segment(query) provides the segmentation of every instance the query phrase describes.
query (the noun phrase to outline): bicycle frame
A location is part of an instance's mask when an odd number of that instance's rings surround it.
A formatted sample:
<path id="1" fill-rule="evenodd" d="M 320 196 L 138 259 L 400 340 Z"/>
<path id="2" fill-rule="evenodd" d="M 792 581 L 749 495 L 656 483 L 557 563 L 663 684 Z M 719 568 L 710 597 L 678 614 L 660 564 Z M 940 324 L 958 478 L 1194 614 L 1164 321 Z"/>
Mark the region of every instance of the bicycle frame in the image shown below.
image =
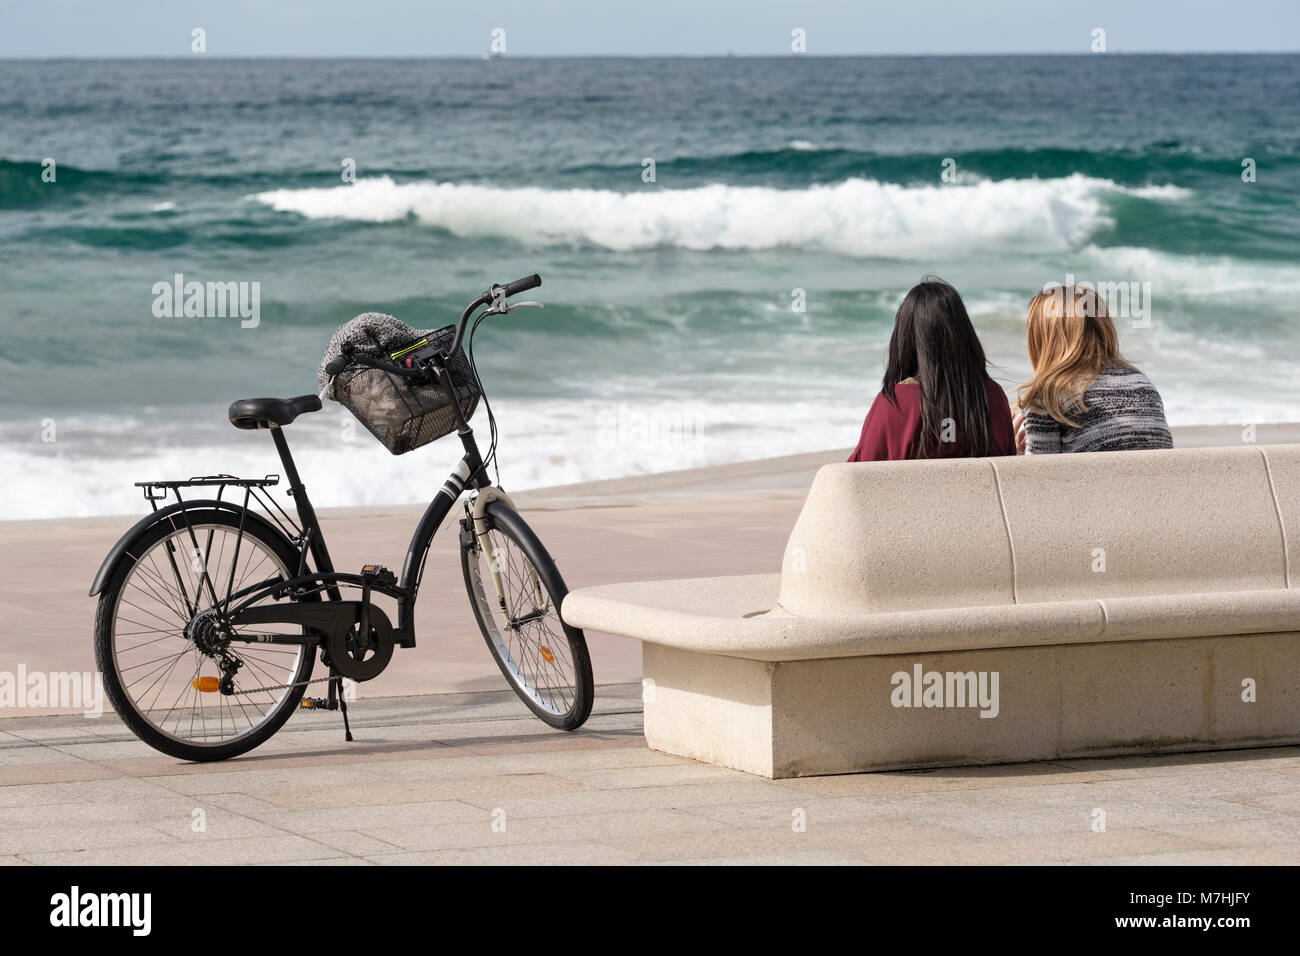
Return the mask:
<path id="1" fill-rule="evenodd" d="M 478 544 L 486 550 L 499 598 L 503 592 L 484 513 L 488 504 L 499 499 L 512 505 L 508 494 L 492 485 L 484 473 L 483 462 L 472 430 L 462 421 L 458 433 L 466 452 L 428 505 L 411 536 L 395 587 L 368 581 L 360 574 L 336 571 L 313 506 L 297 470 L 282 429 L 274 426 L 270 429 L 299 518 L 301 533 L 298 542 L 300 561 L 297 575 L 291 580 L 260 584 L 229 597 L 226 612 L 232 622 L 239 623 L 241 613 L 269 595 L 280 595 L 298 589 L 325 590 L 333 603 L 342 600 L 338 585 L 353 585 L 385 594 L 397 600 L 398 618 L 394 630 L 394 642 L 401 647 L 415 647 L 414 608 L 428 553 L 433 538 L 467 487 L 479 492 L 471 517 Z M 314 570 L 306 568 L 308 555 Z M 278 634 L 270 642 L 281 643 Z"/>
<path id="2" fill-rule="evenodd" d="M 463 417 L 458 402 L 452 402 L 458 433 L 465 454 L 430 502 L 412 534 L 402 568 L 395 585 L 370 580 L 358 574 L 336 571 L 312 504 L 297 469 L 282 429 L 274 425 L 269 428 L 282 464 L 290 495 L 294 500 L 301 530 L 297 544 L 300 556 L 297 575 L 288 581 L 279 581 L 248 588 L 222 602 L 224 612 L 232 623 L 241 623 L 241 613 L 269 595 L 280 595 L 301 589 L 326 592 L 332 602 L 343 602 L 338 585 L 360 586 L 363 590 L 363 605 L 372 589 L 397 600 L 398 620 L 394 629 L 394 643 L 401 647 L 415 647 L 414 608 L 429 548 L 435 535 L 467 487 L 478 493 L 470 516 L 473 538 L 485 553 L 498 600 L 505 606 L 503 583 L 489 532 L 486 509 L 494 500 L 514 506 L 508 495 L 490 482 L 472 429 Z M 312 611 L 280 608 L 285 620 L 302 616 L 302 623 L 311 623 L 321 611 L 319 605 Z M 273 643 L 300 643 L 304 639 L 269 635 L 248 638 Z M 248 618 L 264 619 L 271 608 L 251 610 Z M 431 367 L 436 376 L 450 375 L 440 360 Z M 315 568 L 307 572 L 308 554 Z M 472 543 L 462 536 L 462 548 Z M 229 603 L 236 598 L 241 599 L 235 607 Z M 534 585 L 540 593 L 540 581 L 534 580 Z"/>

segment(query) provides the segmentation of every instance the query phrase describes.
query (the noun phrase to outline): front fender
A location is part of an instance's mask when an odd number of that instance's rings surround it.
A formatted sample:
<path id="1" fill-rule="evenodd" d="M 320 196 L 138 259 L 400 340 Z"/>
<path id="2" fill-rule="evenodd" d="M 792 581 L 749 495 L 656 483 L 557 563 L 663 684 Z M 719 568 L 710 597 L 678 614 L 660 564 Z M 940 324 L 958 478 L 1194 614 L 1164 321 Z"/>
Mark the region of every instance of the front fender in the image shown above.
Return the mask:
<path id="1" fill-rule="evenodd" d="M 122 560 L 128 557 L 130 545 L 154 525 L 164 521 L 170 521 L 171 517 L 181 510 L 218 510 L 237 514 L 242 510 L 246 511 L 246 524 L 258 524 L 271 533 L 283 539 L 292 547 L 292 543 L 283 532 L 256 512 L 244 509 L 242 505 L 213 499 L 197 500 L 170 504 L 147 515 L 130 528 L 113 546 L 104 559 L 90 587 L 89 596 L 95 596 L 102 591 Z M 184 528 L 184 522 L 172 522 L 173 528 Z"/>

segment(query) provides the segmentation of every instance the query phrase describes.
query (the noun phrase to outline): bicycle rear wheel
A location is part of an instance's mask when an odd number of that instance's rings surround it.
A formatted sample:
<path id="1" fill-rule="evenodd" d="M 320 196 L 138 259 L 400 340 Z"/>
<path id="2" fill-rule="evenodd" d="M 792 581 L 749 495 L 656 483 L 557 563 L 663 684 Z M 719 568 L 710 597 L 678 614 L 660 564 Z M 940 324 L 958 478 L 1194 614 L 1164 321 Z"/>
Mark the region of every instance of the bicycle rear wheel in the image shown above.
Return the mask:
<path id="1" fill-rule="evenodd" d="M 493 558 L 476 539 L 471 547 L 461 547 L 462 568 L 471 605 L 487 645 L 507 681 L 531 711 L 548 725 L 568 731 L 580 727 L 590 715 L 594 699 L 594 680 L 584 633 L 563 623 L 558 612 L 568 590 L 554 562 L 533 531 L 514 509 L 499 500 L 488 504 L 485 513 Z"/>
<path id="2" fill-rule="evenodd" d="M 212 609 L 211 590 L 255 585 L 258 581 L 290 578 L 299 556 L 287 540 L 262 525 L 226 510 L 199 508 L 147 527 L 133 543 L 100 597 L 95 619 L 94 650 L 109 699 L 120 718 L 141 740 L 165 754 L 190 761 L 222 760 L 248 752 L 272 736 L 297 708 L 314 665 L 313 646 L 231 642 L 229 652 L 242 663 L 231 695 L 199 690 L 203 680 L 217 682 L 222 673 L 213 657 L 198 648 L 191 621 Z M 259 624 L 257 630 L 301 636 L 302 627 Z"/>

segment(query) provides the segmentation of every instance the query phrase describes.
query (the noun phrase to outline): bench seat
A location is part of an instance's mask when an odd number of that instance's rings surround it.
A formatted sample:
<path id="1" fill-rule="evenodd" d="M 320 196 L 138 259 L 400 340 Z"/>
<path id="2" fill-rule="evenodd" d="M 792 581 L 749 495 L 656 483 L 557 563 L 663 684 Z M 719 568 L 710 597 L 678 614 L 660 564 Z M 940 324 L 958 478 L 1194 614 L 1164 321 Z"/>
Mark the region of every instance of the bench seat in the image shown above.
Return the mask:
<path id="1" fill-rule="evenodd" d="M 1083 642 L 1184 638 L 1283 631 L 1300 626 L 1300 591 L 1259 590 L 1196 595 L 1169 595 L 882 613 L 869 615 L 813 618 L 790 614 L 776 605 L 781 575 L 768 574 L 627 583 L 587 588 L 571 594 L 564 604 L 565 619 L 582 627 L 697 652 L 771 661 L 932 652 Z"/>
<path id="2" fill-rule="evenodd" d="M 787 544 L 780 573 L 615 584 L 579 589 L 566 596 L 561 613 L 570 625 L 642 640 L 647 742 L 654 748 L 771 777 L 1090 756 L 1300 743 L 1300 446 L 1244 447 L 989 459 L 829 465 L 819 471 Z M 999 700 L 974 706 L 977 685 Z"/>

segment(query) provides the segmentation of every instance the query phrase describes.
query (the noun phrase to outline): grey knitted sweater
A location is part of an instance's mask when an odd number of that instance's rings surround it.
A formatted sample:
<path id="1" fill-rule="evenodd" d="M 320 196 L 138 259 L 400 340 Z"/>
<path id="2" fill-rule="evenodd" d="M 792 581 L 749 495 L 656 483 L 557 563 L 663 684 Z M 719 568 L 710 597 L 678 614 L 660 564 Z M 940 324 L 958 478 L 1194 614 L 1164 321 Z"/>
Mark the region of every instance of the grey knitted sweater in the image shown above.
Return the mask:
<path id="1" fill-rule="evenodd" d="M 1030 454 L 1039 454 L 1172 448 L 1172 439 L 1159 393 L 1147 377 L 1135 368 L 1113 365 L 1101 374 L 1085 393 L 1084 400 L 1087 410 L 1073 415 L 1080 427 L 1069 427 L 1040 412 L 1029 410 L 1025 413 L 1026 451 Z"/>

